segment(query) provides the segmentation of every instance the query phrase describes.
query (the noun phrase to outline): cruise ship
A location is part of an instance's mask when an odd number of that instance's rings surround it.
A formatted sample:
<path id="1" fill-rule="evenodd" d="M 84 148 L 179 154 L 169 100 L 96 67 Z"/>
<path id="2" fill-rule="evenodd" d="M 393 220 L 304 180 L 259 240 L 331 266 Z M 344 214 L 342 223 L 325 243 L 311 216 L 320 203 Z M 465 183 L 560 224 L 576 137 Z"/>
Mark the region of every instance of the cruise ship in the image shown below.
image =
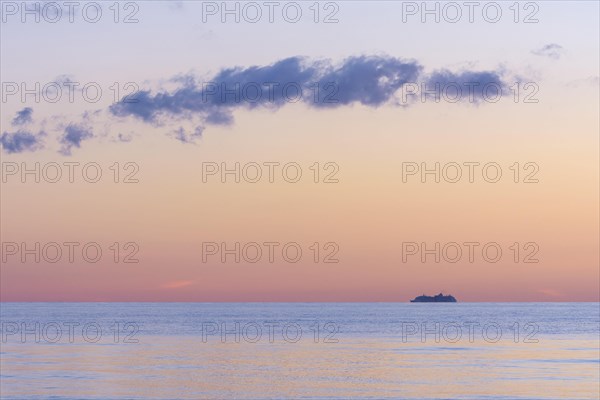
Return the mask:
<path id="1" fill-rule="evenodd" d="M 424 294 L 413 299 L 409 301 L 413 303 L 424 302 L 453 302 L 453 303 L 457 302 L 456 298 L 451 295 L 443 295 L 441 292 L 440 294 L 433 296 L 428 296 Z"/>

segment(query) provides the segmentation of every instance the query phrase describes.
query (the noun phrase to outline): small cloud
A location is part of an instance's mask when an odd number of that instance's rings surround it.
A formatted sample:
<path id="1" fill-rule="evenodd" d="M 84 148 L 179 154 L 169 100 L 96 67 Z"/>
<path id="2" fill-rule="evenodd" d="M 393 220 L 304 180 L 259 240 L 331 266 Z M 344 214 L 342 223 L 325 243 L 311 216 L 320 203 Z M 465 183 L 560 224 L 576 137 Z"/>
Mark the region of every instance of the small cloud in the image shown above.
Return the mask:
<path id="1" fill-rule="evenodd" d="M 579 79 L 568 82 L 566 86 L 570 87 L 591 86 L 597 88 L 600 84 L 600 76 L 591 76 L 583 79 Z"/>
<path id="2" fill-rule="evenodd" d="M 12 124 L 14 126 L 27 124 L 32 122 L 32 117 L 33 109 L 29 107 L 26 107 L 20 111 L 19 110 L 14 118 L 13 117 Z"/>
<path id="3" fill-rule="evenodd" d="M 187 131 L 182 127 L 173 131 L 173 137 L 183 143 L 195 143 L 196 139 L 201 138 L 204 128 L 198 125 L 192 133 L 187 133 Z"/>
<path id="4" fill-rule="evenodd" d="M 70 74 L 62 74 L 56 77 L 55 77 L 53 82 L 56 83 L 61 84 L 59 85 L 64 86 L 66 84 L 76 83 L 74 80 L 74 76 Z"/>
<path id="5" fill-rule="evenodd" d="M 62 147 L 60 151 L 63 155 L 71 155 L 71 149 L 74 147 L 80 148 L 82 141 L 92 138 L 93 134 L 90 129 L 77 125 L 72 124 L 65 127 L 65 132 L 60 141 L 62 143 Z"/>
<path id="6" fill-rule="evenodd" d="M 555 43 L 551 43 L 544 46 L 538 49 L 532 50 L 531 53 L 535 55 L 541 56 L 548 57 L 552 59 L 557 60 L 561 57 L 564 51 L 563 47 Z"/>
<path id="7" fill-rule="evenodd" d="M 162 285 L 161 288 L 166 289 L 177 289 L 189 286 L 194 284 L 196 282 L 192 281 L 174 281 Z"/>
<path id="8" fill-rule="evenodd" d="M 170 1 L 167 3 L 170 9 L 175 10 L 179 10 L 183 9 L 184 5 L 184 2 L 180 0 L 172 0 L 174 1 Z"/>
<path id="9" fill-rule="evenodd" d="M 119 133 L 117 137 L 117 140 L 120 142 L 131 142 L 133 138 L 131 134 L 128 134 L 126 135 L 122 133 Z"/>
<path id="10" fill-rule="evenodd" d="M 41 131 L 37 134 L 32 133 L 24 130 L 19 130 L 15 132 L 4 132 L 0 137 L 0 142 L 4 150 L 8 153 L 20 153 L 24 151 L 34 151 L 40 149 L 42 146 L 42 137 L 45 136 L 45 132 Z"/>

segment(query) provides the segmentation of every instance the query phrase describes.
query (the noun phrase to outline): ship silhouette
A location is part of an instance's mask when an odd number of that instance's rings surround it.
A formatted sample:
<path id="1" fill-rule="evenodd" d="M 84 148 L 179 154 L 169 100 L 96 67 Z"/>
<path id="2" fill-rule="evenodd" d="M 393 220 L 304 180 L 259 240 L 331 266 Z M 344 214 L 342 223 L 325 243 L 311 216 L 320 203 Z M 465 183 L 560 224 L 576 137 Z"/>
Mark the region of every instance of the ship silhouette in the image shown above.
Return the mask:
<path id="1" fill-rule="evenodd" d="M 413 303 L 424 302 L 457 302 L 456 298 L 451 295 L 443 295 L 441 292 L 440 294 L 433 296 L 428 296 L 424 294 L 413 299 L 409 301 Z"/>

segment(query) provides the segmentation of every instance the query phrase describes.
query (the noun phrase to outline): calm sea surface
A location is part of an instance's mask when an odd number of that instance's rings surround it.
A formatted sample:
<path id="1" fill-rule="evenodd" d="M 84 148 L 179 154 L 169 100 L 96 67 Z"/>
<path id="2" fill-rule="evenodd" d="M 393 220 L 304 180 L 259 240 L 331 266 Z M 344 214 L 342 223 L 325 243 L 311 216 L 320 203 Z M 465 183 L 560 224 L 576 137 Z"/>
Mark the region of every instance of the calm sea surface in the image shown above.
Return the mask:
<path id="1" fill-rule="evenodd" d="M 344 399 L 600 399 L 600 303 L 469 303 L 445 304 L 356 303 L 1 303 L 0 310 L 2 336 L 0 355 L 0 398 L 7 399 L 261 399 L 269 398 Z"/>

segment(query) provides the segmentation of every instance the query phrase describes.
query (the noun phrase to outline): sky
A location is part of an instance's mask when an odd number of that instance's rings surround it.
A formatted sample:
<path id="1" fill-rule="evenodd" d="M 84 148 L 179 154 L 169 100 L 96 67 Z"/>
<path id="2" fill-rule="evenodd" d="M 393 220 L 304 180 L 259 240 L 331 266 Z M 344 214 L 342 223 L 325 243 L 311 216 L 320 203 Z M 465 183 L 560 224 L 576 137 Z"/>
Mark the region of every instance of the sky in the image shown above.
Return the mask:
<path id="1" fill-rule="evenodd" d="M 420 294 L 452 293 L 461 301 L 486 302 L 535 301 L 600 301 L 599 220 L 599 4 L 591 1 L 481 2 L 471 11 L 461 3 L 427 2 L 439 15 L 424 12 L 421 2 L 275 2 L 271 14 L 263 2 L 246 3 L 196 2 L 82 2 L 71 12 L 59 1 L 60 19 L 54 6 L 39 1 L 25 4 L 2 1 L 0 155 L 2 164 L 0 301 L 406 301 Z"/>

